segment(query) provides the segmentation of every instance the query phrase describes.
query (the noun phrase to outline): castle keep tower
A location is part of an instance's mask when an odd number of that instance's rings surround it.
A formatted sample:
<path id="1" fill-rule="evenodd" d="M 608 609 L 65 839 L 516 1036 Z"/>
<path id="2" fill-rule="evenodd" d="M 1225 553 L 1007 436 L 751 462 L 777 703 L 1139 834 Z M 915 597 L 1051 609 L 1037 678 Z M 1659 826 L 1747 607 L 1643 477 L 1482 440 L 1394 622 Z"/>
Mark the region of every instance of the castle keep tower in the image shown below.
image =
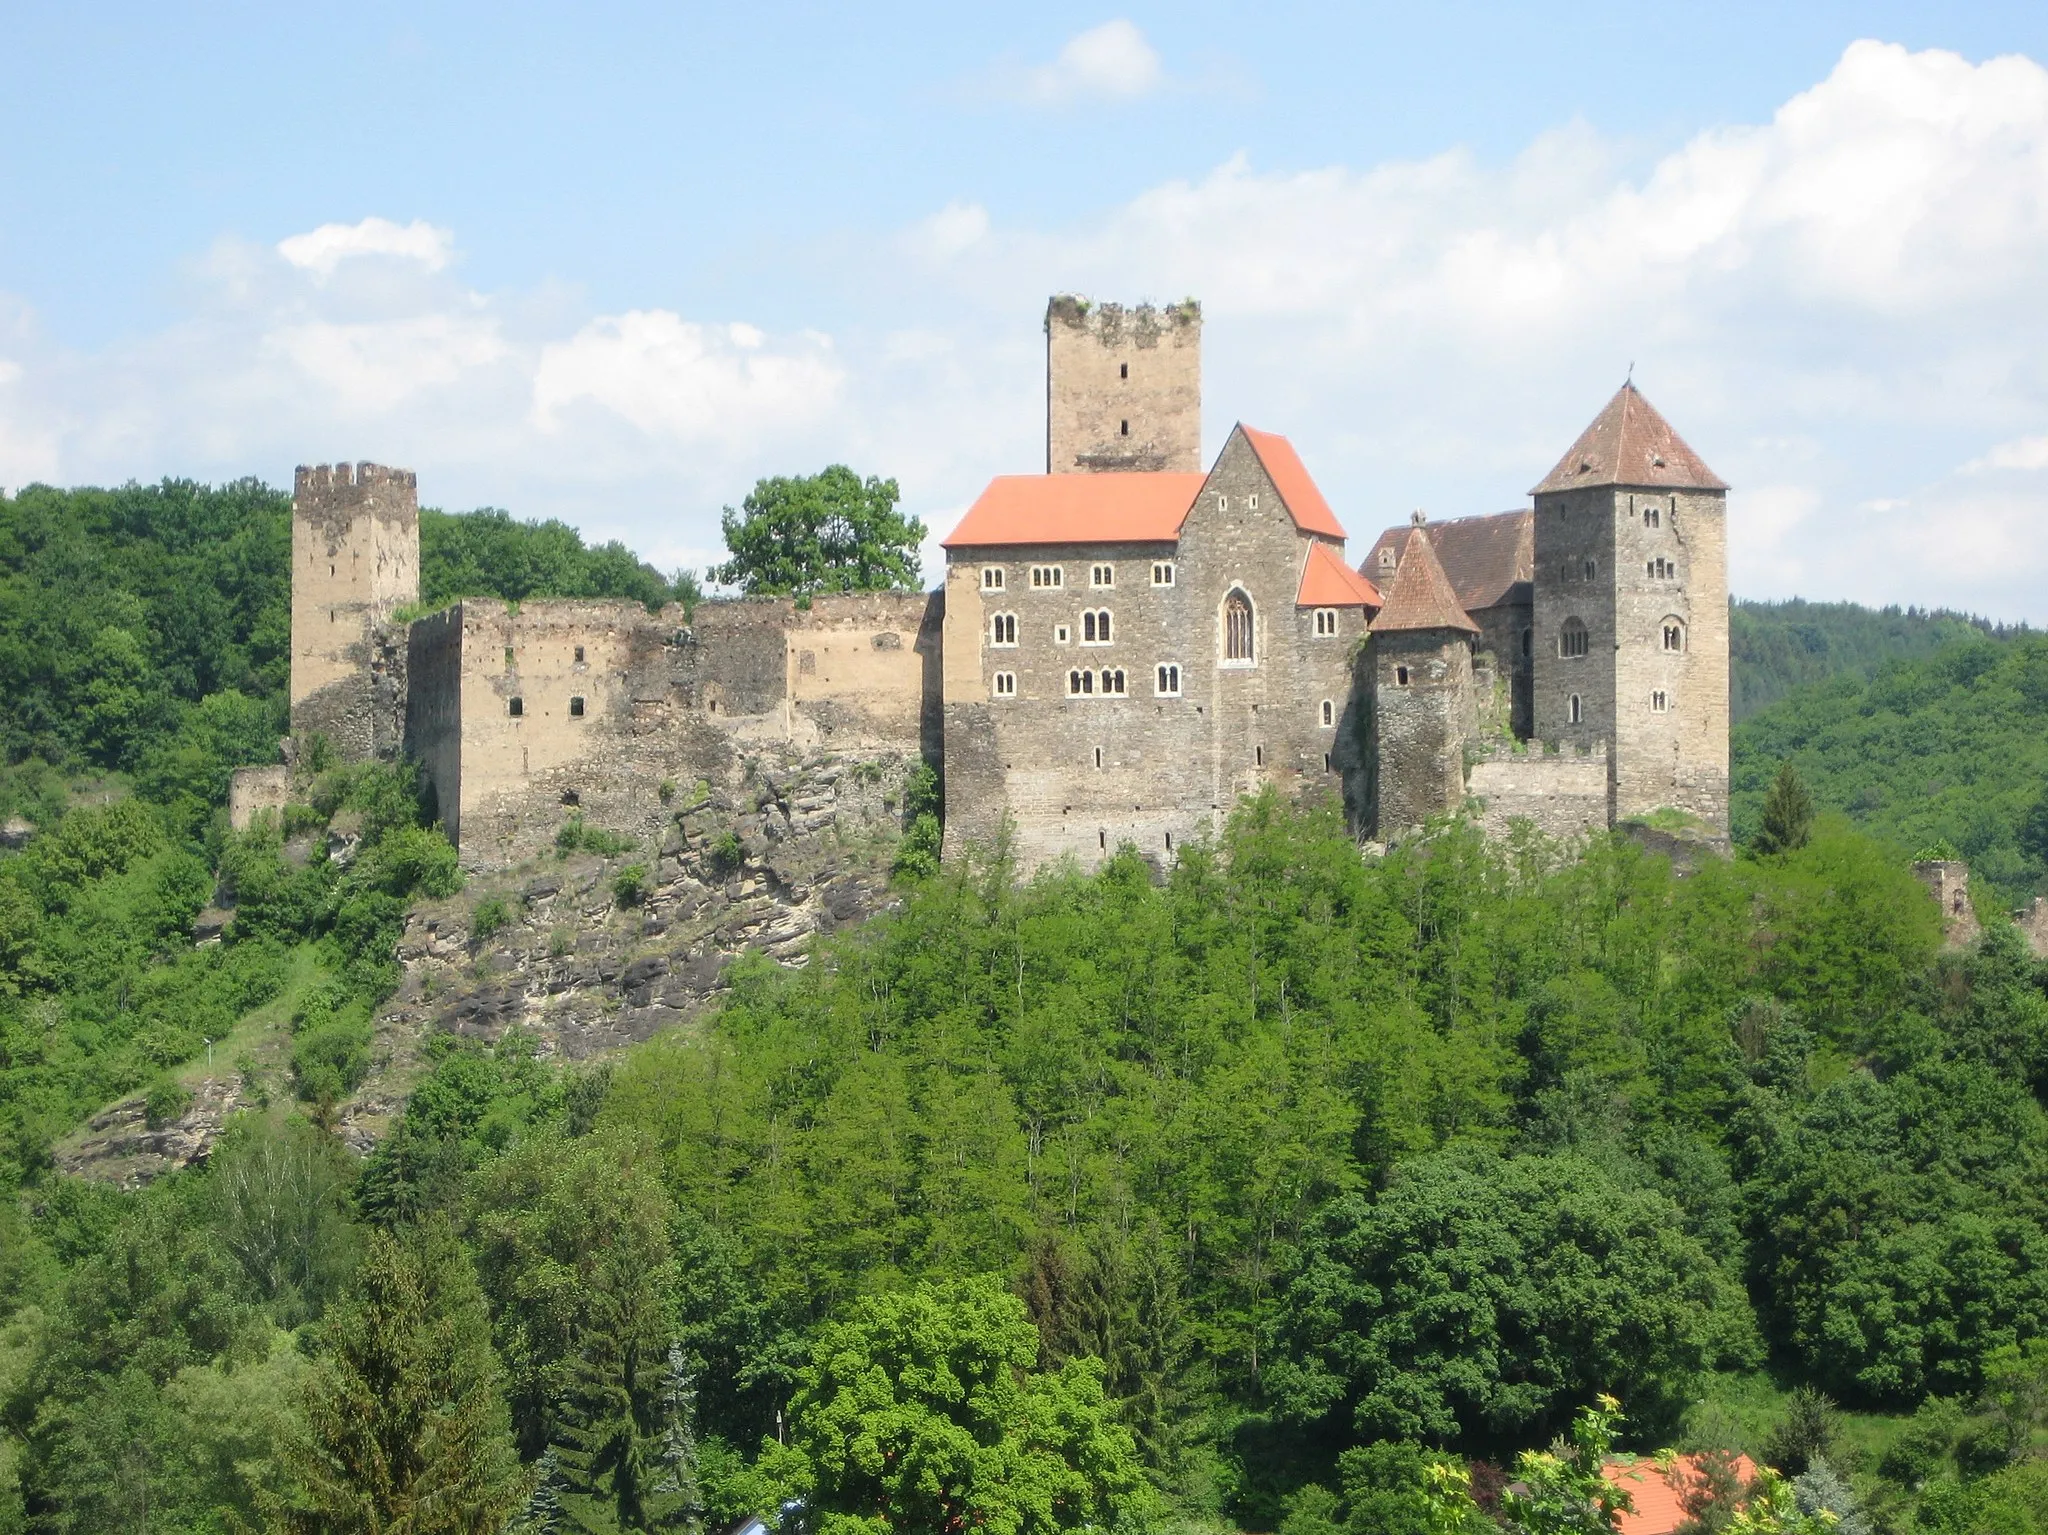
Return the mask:
<path id="1" fill-rule="evenodd" d="M 1384 608 L 1371 623 L 1374 676 L 1374 731 L 1377 761 L 1376 822 L 1379 836 L 1389 838 L 1457 808 L 1465 800 L 1464 753 L 1476 732 L 1477 715 L 1472 658 L 1474 642 L 1481 631 L 1459 603 L 1418 514 L 1408 534 Z"/>
<path id="2" fill-rule="evenodd" d="M 390 627 L 394 611 L 418 600 L 420 559 L 416 479 L 413 472 L 366 463 L 297 468 L 293 508 L 290 722 L 295 738 L 321 734 L 345 757 L 389 756 L 399 749 L 403 732 L 405 638 Z"/>
<path id="3" fill-rule="evenodd" d="M 1686 811 L 1724 833 L 1728 822 L 1729 665 L 1725 486 L 1631 384 L 1627 382 L 1535 490 L 1533 637 L 1536 650 L 1534 735 L 1547 742 L 1608 746 L 1610 821 L 1619 821 L 1668 807 Z"/>
<path id="4" fill-rule="evenodd" d="M 1047 473 L 1134 471 L 1200 472 L 1200 369 L 1201 307 L 1193 299 L 1163 308 L 1094 304 L 1070 294 L 1051 298 L 1046 315 L 1048 412 Z"/>

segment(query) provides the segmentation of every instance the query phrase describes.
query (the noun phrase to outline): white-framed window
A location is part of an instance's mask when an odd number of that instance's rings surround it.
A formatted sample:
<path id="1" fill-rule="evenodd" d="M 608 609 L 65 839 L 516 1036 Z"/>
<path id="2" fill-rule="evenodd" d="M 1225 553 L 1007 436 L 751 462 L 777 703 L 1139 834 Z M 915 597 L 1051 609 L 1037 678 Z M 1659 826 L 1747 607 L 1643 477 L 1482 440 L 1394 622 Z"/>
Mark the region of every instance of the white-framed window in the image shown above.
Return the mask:
<path id="1" fill-rule="evenodd" d="M 1068 681 L 1068 696 L 1092 696 L 1094 692 L 1094 675 L 1092 671 L 1085 669 L 1070 670 Z"/>
<path id="2" fill-rule="evenodd" d="M 1114 586 L 1114 566 L 1110 564 L 1096 564 L 1091 567 L 1091 587 L 1097 589 L 1106 589 Z"/>
<path id="3" fill-rule="evenodd" d="M 1181 677 L 1180 668 L 1177 663 L 1159 663 L 1155 668 L 1155 697 L 1181 697 Z"/>
<path id="4" fill-rule="evenodd" d="M 1571 694 L 1568 700 L 1568 722 L 1575 725 L 1583 722 L 1583 712 L 1581 695 Z"/>
<path id="5" fill-rule="evenodd" d="M 1676 578 L 1676 564 L 1665 557 L 1660 556 L 1646 562 L 1646 575 L 1653 580 L 1668 580 Z"/>
<path id="6" fill-rule="evenodd" d="M 992 684 L 992 694 L 998 698 L 1013 698 L 1016 694 L 1016 676 L 1013 672 L 1000 671 L 993 673 Z"/>
<path id="7" fill-rule="evenodd" d="M 1069 625 L 1063 623 L 1054 625 L 1053 633 L 1054 643 L 1058 645 L 1065 645 L 1071 642 L 1071 631 Z"/>
<path id="8" fill-rule="evenodd" d="M 1018 642 L 1018 622 L 1015 614 L 1007 613 L 999 613 L 992 616 L 990 628 L 990 642 L 993 647 L 1015 647 Z"/>
<path id="9" fill-rule="evenodd" d="M 1326 699 L 1320 703 L 1320 722 L 1323 727 L 1331 727 L 1335 722 L 1335 716 L 1334 701 Z"/>
<path id="10" fill-rule="evenodd" d="M 1246 501 L 1247 509 L 1253 511 L 1257 511 L 1259 504 L 1259 499 L 1257 493 L 1252 493 L 1247 495 Z"/>
<path id="11" fill-rule="evenodd" d="M 1229 503 L 1227 494 L 1218 493 L 1217 498 L 1217 508 L 1219 512 L 1227 512 Z"/>
<path id="12" fill-rule="evenodd" d="M 1394 682 L 1395 686 L 1404 688 L 1410 685 L 1411 677 L 1410 669 L 1405 665 L 1397 665 L 1394 669 Z"/>
<path id="13" fill-rule="evenodd" d="M 1314 634 L 1318 637 L 1335 637 L 1338 633 L 1338 614 L 1335 608 L 1321 608 L 1314 610 L 1313 619 Z"/>
<path id="14" fill-rule="evenodd" d="M 1172 561 L 1156 561 L 1151 566 L 1151 584 L 1155 587 L 1172 587 L 1175 583 L 1175 567 Z"/>
<path id="15" fill-rule="evenodd" d="M 985 591 L 1001 591 L 1005 589 L 1005 570 L 1001 567 L 984 567 L 981 571 L 981 588 Z"/>
<path id="16" fill-rule="evenodd" d="M 1685 648 L 1685 635 L 1683 621 L 1675 617 L 1665 618 L 1661 627 L 1661 637 L 1662 649 L 1667 652 L 1682 652 Z"/>
<path id="17" fill-rule="evenodd" d="M 1561 627 L 1558 644 L 1558 653 L 1561 659 L 1584 659 L 1589 653 L 1589 633 L 1584 622 L 1576 617 L 1568 617 Z"/>
<path id="18" fill-rule="evenodd" d="M 1032 566 L 1030 580 L 1033 589 L 1063 589 L 1063 566 Z"/>
<path id="19" fill-rule="evenodd" d="M 1081 643 L 1085 645 L 1103 645 L 1111 643 L 1112 629 L 1112 615 L 1109 609 L 1085 610 L 1082 615 Z"/>
<path id="20" fill-rule="evenodd" d="M 1668 693 L 1664 690 L 1653 690 L 1651 697 L 1651 712 L 1662 713 L 1669 711 L 1669 700 Z"/>
<path id="21" fill-rule="evenodd" d="M 1240 589 L 1233 589 L 1226 597 L 1223 610 L 1224 628 L 1224 660 L 1226 664 L 1255 665 L 1255 618 L 1253 606 L 1247 594 Z"/>
<path id="22" fill-rule="evenodd" d="M 1100 691 L 1103 696 L 1126 696 L 1126 674 L 1124 670 L 1120 669 L 1104 669 L 1100 674 Z"/>

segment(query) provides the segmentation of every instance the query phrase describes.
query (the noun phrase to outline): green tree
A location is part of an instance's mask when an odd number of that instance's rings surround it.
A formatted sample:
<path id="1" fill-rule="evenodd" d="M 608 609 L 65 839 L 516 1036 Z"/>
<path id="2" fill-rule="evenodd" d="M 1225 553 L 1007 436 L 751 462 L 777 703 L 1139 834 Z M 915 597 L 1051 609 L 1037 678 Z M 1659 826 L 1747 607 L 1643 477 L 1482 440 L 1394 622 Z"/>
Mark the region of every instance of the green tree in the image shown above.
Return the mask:
<path id="1" fill-rule="evenodd" d="M 847 1320 L 823 1326 L 791 1407 L 791 1439 L 809 1474 L 807 1520 L 823 1535 L 875 1535 L 895 1527 L 937 1531 L 984 1529 L 1006 1535 L 1128 1526 L 1149 1512 L 1151 1498 L 1132 1443 L 1103 1396 L 1099 1362 L 1073 1359 L 1053 1373 L 1033 1370 L 1039 1341 L 1022 1304 L 993 1277 L 918 1287 L 860 1302 Z"/>
<path id="2" fill-rule="evenodd" d="M 920 575 L 919 552 L 926 530 L 921 522 L 896 512 L 899 491 L 895 479 L 862 478 L 846 466 L 832 465 L 816 475 L 760 479 L 738 512 L 727 506 L 721 522 L 730 558 L 711 572 L 714 580 L 737 586 L 750 595 L 793 595 L 803 599 L 817 593 L 915 589 Z"/>
<path id="3" fill-rule="evenodd" d="M 1752 850 L 1766 856 L 1791 852 L 1805 846 L 1811 834 L 1814 812 L 1811 796 L 1790 759 L 1781 764 L 1764 801 L 1758 829 L 1751 843 Z"/>
<path id="4" fill-rule="evenodd" d="M 326 1352 L 305 1402 L 307 1430 L 290 1448 L 287 1461 L 302 1487 L 270 1501 L 269 1514 L 279 1529 L 309 1535 L 495 1535 L 529 1491 L 514 1453 L 497 1361 L 490 1347 L 488 1314 L 468 1258 L 445 1224 L 431 1224 L 400 1237 L 378 1232 L 370 1237 L 354 1285 L 322 1329 Z"/>

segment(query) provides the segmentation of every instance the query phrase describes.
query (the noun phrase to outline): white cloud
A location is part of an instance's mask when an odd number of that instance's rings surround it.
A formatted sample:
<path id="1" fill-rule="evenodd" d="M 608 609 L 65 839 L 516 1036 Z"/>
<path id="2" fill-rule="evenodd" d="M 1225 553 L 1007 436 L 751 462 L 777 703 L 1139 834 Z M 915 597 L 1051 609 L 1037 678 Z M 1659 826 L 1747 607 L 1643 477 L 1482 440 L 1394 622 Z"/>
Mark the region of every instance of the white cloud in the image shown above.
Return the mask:
<path id="1" fill-rule="evenodd" d="M 915 225 L 907 234 L 904 243 L 913 253 L 931 261 L 942 262 L 959 255 L 982 241 L 990 231 L 990 217 L 984 206 L 956 201 Z"/>
<path id="2" fill-rule="evenodd" d="M 1018 71 L 1008 82 L 1008 94 L 1034 104 L 1055 105 L 1085 99 L 1113 101 L 1137 99 L 1159 90 L 1167 80 L 1162 60 L 1138 26 L 1120 17 L 1083 31 L 1068 40 L 1051 63 Z"/>
<path id="3" fill-rule="evenodd" d="M 323 280 L 331 276 L 343 261 L 366 256 L 387 256 L 415 262 L 431 273 L 443 270 L 453 257 L 453 233 L 420 220 L 404 225 L 373 215 L 354 224 L 329 223 L 278 242 L 277 251 L 291 265 L 311 272 Z"/>
<path id="4" fill-rule="evenodd" d="M 1999 470 L 2048 470 L 2048 434 L 2017 439 L 1996 445 L 1981 457 L 1966 463 L 1962 472 L 1971 474 Z"/>

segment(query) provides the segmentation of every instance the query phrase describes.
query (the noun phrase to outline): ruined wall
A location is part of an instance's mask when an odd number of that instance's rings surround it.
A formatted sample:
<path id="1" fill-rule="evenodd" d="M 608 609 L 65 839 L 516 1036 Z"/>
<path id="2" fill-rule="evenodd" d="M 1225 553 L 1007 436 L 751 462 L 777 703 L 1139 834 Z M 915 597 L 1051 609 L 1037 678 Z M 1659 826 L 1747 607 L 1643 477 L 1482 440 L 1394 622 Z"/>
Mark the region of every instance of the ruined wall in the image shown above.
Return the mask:
<path id="1" fill-rule="evenodd" d="M 1130 471 L 1200 472 L 1200 368 L 1201 310 L 1192 300 L 1158 310 L 1148 304 L 1133 309 L 1061 295 L 1050 300 L 1046 318 L 1048 411 L 1047 472 Z"/>
<path id="2" fill-rule="evenodd" d="M 1963 947 L 1979 937 L 1980 929 L 1969 894 L 1970 871 L 1967 863 L 1959 860 L 1921 860 L 1913 863 L 1913 872 L 1934 899 L 1942 915 L 1944 926 L 1944 941 L 1950 947 Z"/>
<path id="3" fill-rule="evenodd" d="M 2036 958 L 2048 958 L 2048 898 L 2036 895 L 2028 906 L 2015 911 L 2012 917 Z"/>
<path id="4" fill-rule="evenodd" d="M 461 674 L 464 603 L 414 621 L 408 629 L 408 684 L 405 735 L 405 752 L 420 764 L 434 792 L 437 813 L 450 840 L 460 844 L 462 795 L 462 707 Z"/>
<path id="5" fill-rule="evenodd" d="M 1464 753 L 1475 737 L 1477 718 L 1471 641 L 1463 634 L 1446 629 L 1375 633 L 1369 648 L 1375 686 L 1372 737 L 1377 764 L 1376 834 L 1387 841 L 1461 805 L 1465 797 Z"/>
<path id="6" fill-rule="evenodd" d="M 1607 827 L 1608 767 L 1606 748 L 1600 744 L 1584 752 L 1569 746 L 1548 754 L 1542 742 L 1531 742 L 1523 753 L 1496 746 L 1485 748 L 1471 767 L 1466 792 L 1479 804 L 1478 824 L 1489 837 L 1506 837 L 1517 821 L 1526 821 L 1547 836 L 1566 839 L 1602 831 Z"/>
<path id="7" fill-rule="evenodd" d="M 1006 810 L 1015 822 L 1017 855 L 1027 869 L 1070 853 L 1088 868 L 1126 841 L 1163 865 L 1185 841 L 1219 825 L 1239 797 L 1271 783 L 1289 798 L 1336 795 L 1362 815 L 1365 790 L 1355 655 L 1365 627 L 1362 609 L 1340 609 L 1337 634 L 1316 636 L 1312 611 L 1293 604 L 1308 548 L 1248 443 L 1233 435 L 1188 517 L 1178 543 L 957 549 L 949 554 L 944 659 L 947 850 L 993 835 Z M 1243 590 L 1253 604 L 1255 644 L 1251 663 L 1224 657 L 1223 609 L 1232 590 Z M 1085 644 L 1084 613 L 1106 609 L 1113 615 L 1110 644 Z M 1015 646 L 994 644 L 992 621 L 999 612 L 1017 618 Z M 1059 588 L 1033 588 L 1030 569 L 1057 564 L 1065 577 Z M 1005 572 L 1001 594 L 983 591 L 981 571 L 990 566 Z M 1102 693 L 1103 671 L 1123 672 L 1125 693 Z M 1096 683 L 1087 695 L 1070 692 L 1072 674 L 1086 670 Z M 1159 690 L 1160 666 L 1177 668 L 1178 694 Z M 1171 584 L 1152 584 L 1156 563 L 1172 564 Z M 1014 692 L 996 692 L 997 673 L 1014 679 Z M 1108 567 L 1110 585 L 1093 585 L 1097 566 Z"/>
<path id="8" fill-rule="evenodd" d="M 292 623 L 290 685 L 291 730 L 297 738 L 323 734 L 346 759 L 394 755 L 402 743 L 406 692 L 406 641 L 391 623 L 394 610 L 418 600 L 419 536 L 415 477 L 410 471 L 363 463 L 297 468 L 293 506 Z"/>
<path id="9" fill-rule="evenodd" d="M 236 769 L 231 775 L 229 795 L 229 816 L 231 828 L 238 832 L 248 831 L 259 812 L 282 810 L 289 798 L 289 769 L 282 763 Z"/>

